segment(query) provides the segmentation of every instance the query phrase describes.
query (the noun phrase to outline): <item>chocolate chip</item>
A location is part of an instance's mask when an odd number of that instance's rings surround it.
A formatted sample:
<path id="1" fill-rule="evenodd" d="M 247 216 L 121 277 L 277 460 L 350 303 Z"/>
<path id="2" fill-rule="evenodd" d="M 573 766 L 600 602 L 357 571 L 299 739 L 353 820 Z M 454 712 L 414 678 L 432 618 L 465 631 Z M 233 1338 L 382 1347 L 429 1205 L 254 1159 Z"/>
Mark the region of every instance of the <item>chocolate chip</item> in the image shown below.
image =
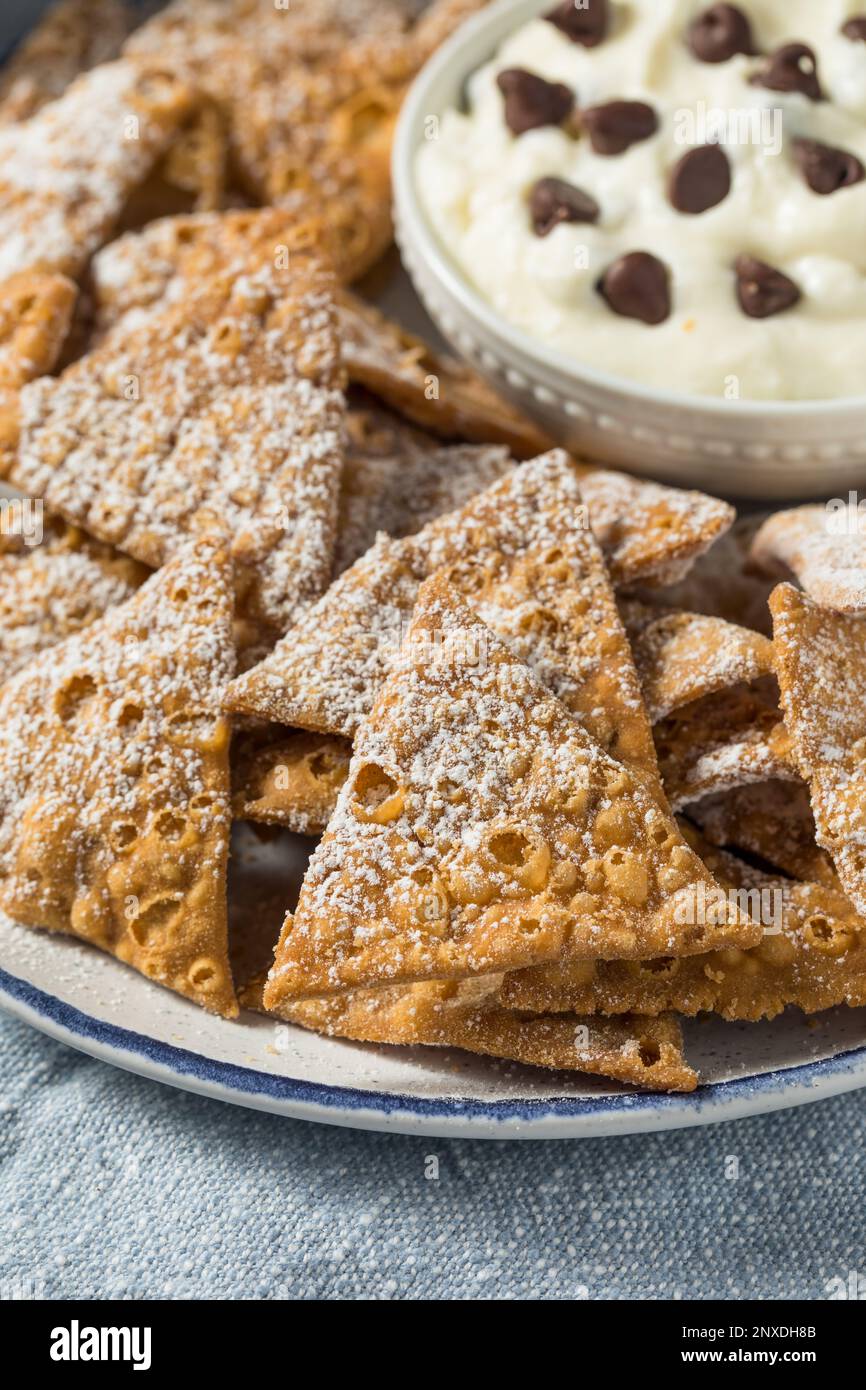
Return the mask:
<path id="1" fill-rule="evenodd" d="M 529 193 L 529 205 L 534 231 L 540 237 L 546 237 L 559 223 L 595 223 L 600 215 L 600 208 L 595 199 L 578 187 L 555 177 L 545 177 L 535 183 Z"/>
<path id="2" fill-rule="evenodd" d="M 731 172 L 728 158 L 717 144 L 709 144 L 688 150 L 670 171 L 668 185 L 669 200 L 679 212 L 690 214 L 700 214 L 722 202 L 729 193 L 731 186 Z"/>
<path id="3" fill-rule="evenodd" d="M 794 157 L 810 189 L 819 195 L 828 195 L 846 187 L 859 183 L 866 177 L 866 170 L 857 156 L 842 149 L 825 145 L 819 142 L 803 138 L 796 138 L 792 143 Z"/>
<path id="4" fill-rule="evenodd" d="M 609 17 L 607 0 L 587 0 L 581 5 L 575 0 L 565 0 L 543 17 L 562 32 L 572 41 L 588 48 L 594 47 L 601 43 L 607 34 Z"/>
<path id="5" fill-rule="evenodd" d="M 581 120 L 588 133 L 593 150 L 598 154 L 608 156 L 621 154 L 633 144 L 649 138 L 658 129 L 658 120 L 652 107 L 644 102 L 615 100 L 607 103 L 587 108 L 581 113 Z"/>
<path id="6" fill-rule="evenodd" d="M 817 102 L 824 99 L 817 72 L 817 61 L 813 50 L 805 44 L 796 42 L 783 45 L 769 56 L 763 69 L 751 79 L 752 84 L 781 92 L 798 92 Z"/>
<path id="7" fill-rule="evenodd" d="M 851 18 L 843 24 L 841 31 L 844 36 L 853 41 L 866 41 L 866 15 Z"/>
<path id="8" fill-rule="evenodd" d="M 560 83 L 551 83 L 533 73 L 523 69 L 513 68 L 504 70 L 498 75 L 497 83 L 505 99 L 505 121 L 512 133 L 518 135 L 535 128 L 550 125 L 560 125 L 574 108 L 574 96 L 570 88 Z"/>
<path id="9" fill-rule="evenodd" d="M 760 319 L 769 317 L 784 311 L 796 304 L 801 299 L 801 292 L 796 284 L 779 270 L 760 260 L 744 254 L 739 256 L 735 264 L 738 300 L 743 311 L 747 316 Z"/>
<path id="10" fill-rule="evenodd" d="M 659 324 L 669 317 L 671 309 L 668 269 L 662 261 L 647 252 L 633 252 L 622 257 L 609 266 L 595 287 L 614 312 L 622 316 L 637 319 L 652 325 Z"/>
<path id="11" fill-rule="evenodd" d="M 706 63 L 724 63 L 737 54 L 754 54 L 756 50 L 753 42 L 750 22 L 747 16 L 736 6 L 724 3 L 712 5 L 698 16 L 689 27 L 687 35 L 688 46 L 695 57 Z"/>

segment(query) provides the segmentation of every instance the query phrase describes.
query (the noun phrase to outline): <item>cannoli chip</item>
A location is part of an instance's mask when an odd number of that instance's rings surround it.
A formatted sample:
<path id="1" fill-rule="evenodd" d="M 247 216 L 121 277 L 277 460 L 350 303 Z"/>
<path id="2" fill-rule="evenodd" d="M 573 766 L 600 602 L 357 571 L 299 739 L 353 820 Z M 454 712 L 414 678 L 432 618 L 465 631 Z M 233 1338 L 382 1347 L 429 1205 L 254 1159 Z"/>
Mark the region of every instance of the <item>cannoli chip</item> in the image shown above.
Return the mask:
<path id="1" fill-rule="evenodd" d="M 612 1019 L 599 1017 L 583 1019 L 564 1014 L 526 1018 L 497 1004 L 496 989 L 500 976 L 467 981 L 418 983 L 410 986 L 354 991 L 327 998 L 307 1000 L 285 1006 L 280 1013 L 286 1020 L 325 1035 L 378 1044 L 454 1047 L 473 1053 L 550 1069 L 571 1070 L 662 1091 L 691 1091 L 698 1080 L 684 1059 L 680 1026 L 673 1017 Z"/>
<path id="2" fill-rule="evenodd" d="M 194 94 L 173 76 L 123 59 L 97 67 L 76 80 L 59 99 L 48 104 L 29 120 L 0 129 L 0 280 L 22 271 L 53 271 L 77 278 L 91 256 L 108 237 L 131 191 L 145 179 L 193 108 Z"/>
<path id="3" fill-rule="evenodd" d="M 307 836 L 318 836 L 323 833 L 335 808 L 339 792 L 348 774 L 351 752 L 350 742 L 337 736 L 295 731 L 278 740 L 262 743 L 253 736 L 236 740 L 240 745 L 233 769 L 233 807 L 235 817 L 263 824 L 278 825 Z"/>
<path id="4" fill-rule="evenodd" d="M 220 693 L 233 668 L 231 567 L 225 546 L 204 537 L 180 554 L 126 603 L 15 674 L 0 691 L 0 724 L 4 731 L 4 777 L 0 794 L 0 905 L 18 922 L 81 937 L 210 1010 L 232 1017 L 237 1011 L 227 954 L 226 869 L 230 825 L 228 723 L 219 713 Z"/>
<path id="5" fill-rule="evenodd" d="M 650 720 L 655 724 L 679 708 L 703 697 L 742 683 L 750 683 L 773 673 L 773 645 L 764 635 L 717 618 L 675 610 L 662 610 L 627 600 L 619 606 L 630 641 Z"/>
<path id="6" fill-rule="evenodd" d="M 828 854 L 817 845 L 814 819 L 806 786 L 778 780 L 771 780 L 730 790 L 689 805 L 688 817 L 695 822 L 712 845 L 740 850 L 755 856 L 795 879 L 838 887 L 838 879 Z"/>
<path id="7" fill-rule="evenodd" d="M 683 577 L 694 563 L 731 525 L 736 514 L 730 505 L 700 492 L 672 488 L 643 480 L 612 470 L 581 463 L 579 467 L 582 492 L 590 511 L 591 525 L 605 555 L 614 584 L 620 587 L 637 584 L 668 585 Z"/>
<path id="8" fill-rule="evenodd" d="M 298 224 L 283 210 L 268 208 L 225 212 L 204 212 L 158 219 L 137 231 L 129 232 L 109 243 L 95 256 L 90 269 L 91 292 L 94 301 L 96 334 L 101 338 L 133 311 L 142 312 L 164 303 L 178 304 L 204 280 L 217 276 L 235 277 L 265 275 L 280 265 L 289 271 L 296 252 L 303 259 L 323 238 L 320 222 Z"/>
<path id="9" fill-rule="evenodd" d="M 830 854 L 845 891 L 860 913 L 866 913 L 866 619 L 825 609 L 789 584 L 780 584 L 771 596 L 777 669 L 785 723 L 791 737 L 797 762 L 809 786 L 818 844 Z"/>
<path id="10" fill-rule="evenodd" d="M 70 328 L 77 295 L 76 287 L 65 276 L 35 272 L 19 272 L 0 284 L 0 455 L 5 456 L 3 468 L 8 469 L 20 432 L 20 388 L 26 383 L 50 371 L 57 361 Z"/>
<path id="11" fill-rule="evenodd" d="M 774 704 L 760 688 L 741 684 L 703 697 L 679 709 L 653 727 L 663 785 L 671 805 L 676 811 L 695 801 L 728 790 L 774 778 L 799 782 L 800 774 L 794 756 L 793 744 Z"/>
<path id="12" fill-rule="evenodd" d="M 148 577 L 149 571 L 135 561 L 84 535 L 79 529 L 51 519 L 40 544 L 7 545 L 0 555 L 0 684 L 37 655 L 91 624 L 113 607 L 129 598 Z"/>
<path id="13" fill-rule="evenodd" d="M 681 609 L 719 618 L 769 636 L 772 628 L 767 601 L 775 583 L 757 570 L 750 558 L 750 549 L 761 519 L 745 515 L 739 518 L 699 557 L 682 579 L 661 589 L 638 585 L 632 587 L 632 596 L 661 608 Z"/>
<path id="14" fill-rule="evenodd" d="M 263 270 L 253 276 L 217 276 L 176 304 L 119 327 L 116 333 L 54 380 L 46 378 L 23 389 L 21 442 L 10 480 L 74 523 L 153 568 L 161 566 L 192 535 L 211 528 L 216 518 L 231 531 L 241 618 L 284 632 L 299 608 L 319 595 L 330 577 L 342 460 L 341 437 L 344 400 L 330 297 L 331 275 L 310 255 L 294 255 L 289 271 Z"/>
<path id="15" fill-rule="evenodd" d="M 505 445 L 446 445 L 379 408 L 350 408 L 347 414 L 347 439 L 340 498 L 340 508 L 334 574 L 339 576 L 375 543 L 379 531 L 399 539 L 416 531 L 440 515 L 460 508 L 471 498 L 505 475 L 515 464 Z"/>
<path id="16" fill-rule="evenodd" d="M 698 956 L 637 961 L 606 961 L 569 963 L 506 975 L 500 997 L 505 1007 L 548 1014 L 557 1012 L 613 1015 L 640 1012 L 649 1016 L 669 1011 L 688 1016 L 710 1011 L 730 1020 L 754 1021 L 776 1017 L 790 1004 L 809 1014 L 842 1004 L 858 1008 L 866 1003 L 866 922 L 839 889 L 825 884 L 793 882 L 757 874 L 742 864 L 731 873 L 731 856 L 709 861 L 711 868 L 725 888 L 737 890 L 755 918 L 764 913 L 766 931 L 762 942 L 751 950 L 725 949 Z"/>
<path id="17" fill-rule="evenodd" d="M 327 831 L 311 860 L 294 917 L 284 929 L 265 993 L 265 1007 L 279 1010 L 286 1000 L 381 984 L 488 974 L 567 956 L 644 957 L 649 954 L 699 952 L 710 944 L 755 944 L 760 928 L 735 909 L 717 923 L 681 928 L 675 924 L 678 902 L 713 880 L 641 780 L 607 755 L 567 711 L 470 611 L 441 574 L 424 582 L 399 662 L 378 695 L 371 717 L 358 731 L 350 771 Z"/>
<path id="18" fill-rule="evenodd" d="M 756 534 L 751 549 L 751 558 L 763 571 L 778 578 L 794 575 L 808 595 L 820 605 L 844 613 L 866 613 L 866 519 L 852 507 L 835 513 L 823 505 L 808 505 L 774 514 L 767 519 Z"/>
<path id="19" fill-rule="evenodd" d="M 527 458 L 549 448 L 551 442 L 535 424 L 495 393 L 473 369 L 454 358 L 434 352 L 427 344 L 345 289 L 338 298 L 338 312 L 344 364 L 350 380 L 368 390 L 401 415 L 443 437 L 506 444 L 518 458 Z"/>
<path id="20" fill-rule="evenodd" d="M 591 735 L 615 757 L 640 773 L 662 800 L 650 727 L 642 703 L 638 681 L 601 554 L 585 522 L 574 466 L 563 452 L 555 451 L 514 470 L 456 512 L 433 521 L 416 536 L 396 543 L 383 539 L 341 577 L 261 665 L 244 674 L 231 687 L 229 707 L 291 725 L 353 737 L 360 721 L 367 715 L 399 647 L 423 578 L 440 568 L 486 622 L 586 726 Z"/>
<path id="21" fill-rule="evenodd" d="M 132 25 L 132 10 L 121 0 L 59 0 L 41 18 L 20 44 L 0 74 L 0 124 L 28 119 L 46 104 L 60 97 L 78 75 L 117 57 Z"/>

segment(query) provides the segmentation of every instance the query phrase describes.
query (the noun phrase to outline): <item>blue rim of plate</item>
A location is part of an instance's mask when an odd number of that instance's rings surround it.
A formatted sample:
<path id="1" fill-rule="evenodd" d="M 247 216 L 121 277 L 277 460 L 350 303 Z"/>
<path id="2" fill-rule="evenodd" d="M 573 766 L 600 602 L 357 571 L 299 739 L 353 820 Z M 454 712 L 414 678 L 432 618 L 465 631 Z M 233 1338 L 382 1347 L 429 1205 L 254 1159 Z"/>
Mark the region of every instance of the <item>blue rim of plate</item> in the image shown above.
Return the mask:
<path id="1" fill-rule="evenodd" d="M 95 1018 L 0 968 L 0 992 L 72 1038 L 97 1045 L 147 1061 L 180 1078 L 197 1081 L 204 1086 L 220 1085 L 241 1097 L 263 1096 L 278 1102 L 317 1106 L 336 1113 L 361 1112 L 390 1116 L 402 1113 L 427 1118 L 534 1122 L 546 1118 L 565 1120 L 622 1113 L 630 1116 L 644 1112 L 693 1117 L 720 1104 L 816 1087 L 821 1081 L 853 1071 L 857 1063 L 866 1061 L 866 1047 L 846 1050 L 830 1058 L 704 1086 L 692 1094 L 664 1095 L 625 1091 L 612 1095 L 493 1101 L 451 1097 L 434 1100 L 387 1092 L 374 1092 L 271 1074 L 216 1060 Z"/>

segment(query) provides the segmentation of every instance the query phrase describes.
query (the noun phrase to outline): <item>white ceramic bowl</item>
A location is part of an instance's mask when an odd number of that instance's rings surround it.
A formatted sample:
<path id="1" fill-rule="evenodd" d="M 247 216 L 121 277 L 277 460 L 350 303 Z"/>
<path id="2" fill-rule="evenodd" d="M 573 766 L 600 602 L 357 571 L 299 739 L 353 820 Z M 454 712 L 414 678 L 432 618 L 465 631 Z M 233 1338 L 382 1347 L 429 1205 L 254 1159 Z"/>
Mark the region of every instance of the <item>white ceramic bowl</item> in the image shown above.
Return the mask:
<path id="1" fill-rule="evenodd" d="M 460 28 L 420 73 L 405 102 L 397 130 L 393 163 L 397 236 L 408 273 L 433 320 L 458 352 L 474 364 L 503 392 L 539 420 L 555 438 L 577 452 L 637 473 L 733 496 L 772 499 L 835 495 L 866 484 L 866 397 L 796 403 L 725 401 L 656 390 L 579 363 L 541 344 L 505 321 L 467 280 L 431 227 L 416 191 L 414 164 L 426 119 L 458 104 L 469 74 L 491 58 L 503 39 L 534 15 L 551 8 L 554 0 L 498 0 Z"/>

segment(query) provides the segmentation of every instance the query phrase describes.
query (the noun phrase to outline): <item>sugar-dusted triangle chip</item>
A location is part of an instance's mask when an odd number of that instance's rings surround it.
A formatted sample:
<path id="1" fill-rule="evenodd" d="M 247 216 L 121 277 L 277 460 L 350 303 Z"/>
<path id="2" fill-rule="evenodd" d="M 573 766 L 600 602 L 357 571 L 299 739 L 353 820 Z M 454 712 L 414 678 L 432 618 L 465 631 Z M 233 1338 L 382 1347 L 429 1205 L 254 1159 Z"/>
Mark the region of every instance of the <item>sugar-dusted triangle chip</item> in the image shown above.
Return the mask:
<path id="1" fill-rule="evenodd" d="M 0 283 L 0 454 L 10 455 L 17 445 L 20 427 L 20 388 L 26 383 L 52 370 L 58 358 L 69 331 L 77 295 L 76 286 L 63 275 L 21 272 Z"/>
<path id="2" fill-rule="evenodd" d="M 28 121 L 0 129 L 0 280 L 24 270 L 56 271 L 77 278 L 90 257 L 108 237 L 130 192 L 146 177 L 192 109 L 195 99 L 190 89 L 164 71 L 123 60 L 98 66 L 76 80 L 59 100 L 50 102 Z"/>
<path id="3" fill-rule="evenodd" d="M 43 379 L 23 389 L 21 443 L 10 479 L 75 524 L 154 568 L 162 565 L 191 536 L 211 527 L 215 519 L 231 532 L 241 618 L 283 632 L 301 607 L 316 598 L 330 578 L 342 458 L 342 379 L 332 310 L 330 273 L 309 253 L 293 255 L 285 272 L 270 266 L 249 277 L 216 276 L 178 303 L 126 325 L 55 379 Z"/>
<path id="4" fill-rule="evenodd" d="M 639 685 L 602 556 L 588 526 L 574 467 L 563 451 L 555 451 L 514 470 L 459 510 L 430 523 L 420 534 L 398 543 L 382 540 L 343 575 L 262 663 L 233 682 L 228 707 L 294 726 L 351 737 L 367 713 L 399 647 L 423 578 L 441 568 L 487 624 L 508 643 L 608 751 L 643 776 L 662 800 L 650 727 L 641 699 Z"/>
<path id="5" fill-rule="evenodd" d="M 410 420 L 446 438 L 506 444 L 518 458 L 528 458 L 550 447 L 549 437 L 515 407 L 501 398 L 472 368 L 454 358 L 434 351 L 421 339 L 413 335 L 349 291 L 343 289 L 337 301 L 343 358 L 350 381 L 362 386 Z"/>
<path id="6" fill-rule="evenodd" d="M 808 505 L 774 514 L 767 519 L 756 534 L 751 549 L 751 559 L 763 571 L 778 578 L 796 577 L 809 596 L 823 606 L 845 613 L 866 613 L 866 518 L 858 508 L 840 504 L 839 508 L 821 505 Z"/>
<path id="7" fill-rule="evenodd" d="M 265 994 L 265 1007 L 279 1010 L 289 1000 L 379 984 L 488 974 L 567 956 L 617 958 L 700 951 L 710 944 L 754 944 L 760 929 L 735 909 L 720 923 L 677 925 L 678 903 L 713 880 L 642 782 L 606 754 L 569 713 L 467 608 L 441 574 L 423 585 L 401 657 L 356 739 L 350 772 L 325 835 L 312 857 L 293 922 L 283 932 Z"/>
<path id="8" fill-rule="evenodd" d="M 669 1012 L 690 1016 L 707 1010 L 730 1020 L 753 1021 L 776 1016 L 791 1004 L 809 1014 L 842 1004 L 857 1007 L 866 1004 L 866 923 L 836 885 L 793 882 L 761 874 L 727 854 L 702 851 L 702 857 L 726 891 L 739 892 L 756 917 L 763 913 L 767 930 L 761 943 L 748 951 L 726 949 L 698 956 L 637 961 L 578 962 L 507 974 L 499 996 L 504 1007 L 548 1015 L 556 1012 L 615 1015 L 641 1012 L 649 1016 Z"/>
<path id="9" fill-rule="evenodd" d="M 806 785 L 775 779 L 733 789 L 688 805 L 688 816 L 701 830 L 710 845 L 744 851 L 798 880 L 838 886 L 838 879 L 828 854 L 817 845 L 814 819 Z"/>
<path id="10" fill-rule="evenodd" d="M 0 683 L 44 651 L 93 623 L 111 608 L 129 598 L 148 577 L 149 571 L 137 562 L 86 536 L 80 530 L 53 519 L 43 522 L 39 513 L 27 514 L 33 504 L 27 498 L 19 504 L 24 527 L 34 523 L 43 530 L 41 543 L 29 545 L 23 538 L 23 526 L 14 544 L 6 534 L 0 558 Z M 6 512 L 5 525 L 11 524 L 15 513 Z"/>
<path id="11" fill-rule="evenodd" d="M 789 584 L 781 584 L 771 596 L 776 659 L 785 723 L 792 739 L 796 760 L 809 786 L 818 844 L 829 852 L 846 893 L 860 912 L 866 914 L 866 620 L 823 608 Z"/>
<path id="12" fill-rule="evenodd" d="M 283 207 L 301 220 L 322 209 L 340 246 L 339 261 L 347 280 L 357 278 L 388 248 L 392 235 L 390 212 L 390 146 L 399 103 L 420 60 L 410 36 L 411 9 L 400 0 L 317 0 L 314 5 L 270 5 L 254 0 L 177 0 L 134 34 L 127 51 L 157 59 L 185 75 L 217 100 L 228 112 L 233 161 L 248 191 L 260 202 Z"/>
<path id="13" fill-rule="evenodd" d="M 227 953 L 226 872 L 230 823 L 227 721 L 219 713 L 221 691 L 233 668 L 231 565 L 225 545 L 205 537 L 183 551 L 128 602 L 18 672 L 0 691 L 5 773 L 0 790 L 0 907 L 18 922 L 78 936 L 214 1012 L 233 1017 L 237 1010 Z"/>
<path id="14" fill-rule="evenodd" d="M 378 1044 L 454 1047 L 474 1053 L 551 1069 L 579 1071 L 658 1091 L 692 1091 L 698 1079 L 684 1058 L 681 1029 L 674 1017 L 640 1018 L 581 1018 L 568 1015 L 526 1017 L 497 1005 L 496 986 L 501 976 L 476 980 L 432 982 L 351 992 L 329 998 L 301 1001 L 282 1010 L 284 1019 L 325 1035 Z"/>
<path id="15" fill-rule="evenodd" d="M 751 687 L 742 683 L 706 696 L 678 709 L 653 727 L 663 785 L 671 805 L 676 811 L 702 798 L 753 783 L 762 783 L 774 778 L 796 782 L 801 781 L 790 737 L 782 721 L 776 702 L 759 682 Z"/>
<path id="16" fill-rule="evenodd" d="M 339 792 L 348 774 L 352 744 L 337 736 L 296 731 L 277 739 L 242 734 L 236 740 L 236 752 L 233 761 L 233 810 L 235 817 L 263 824 L 279 825 L 299 834 L 318 836 L 323 833 L 336 805 Z"/>
<path id="17" fill-rule="evenodd" d="M 47 103 L 60 97 L 76 77 L 98 65 L 116 58 L 133 23 L 133 10 L 121 0 L 56 0 L 19 45 L 0 73 L 0 124 L 24 120 L 33 115 Z"/>
<path id="18" fill-rule="evenodd" d="M 718 499 L 699 492 L 678 489 L 642 480 L 613 470 L 580 463 L 581 489 L 590 511 L 591 525 L 607 560 L 613 582 L 619 587 L 644 583 L 653 586 L 674 584 L 727 531 L 736 516 L 733 508 Z"/>
<path id="19" fill-rule="evenodd" d="M 397 539 L 412 534 L 438 516 L 457 509 L 511 470 L 515 462 L 505 445 L 445 445 L 385 410 L 366 404 L 347 411 L 347 438 L 341 489 L 338 532 L 334 566 L 335 575 L 342 573 L 374 544 L 379 531 Z"/>
<path id="20" fill-rule="evenodd" d="M 623 600 L 620 611 L 630 641 L 648 712 L 653 724 L 665 718 L 675 710 L 703 697 L 742 683 L 750 683 L 773 673 L 773 645 L 761 634 L 718 618 L 683 611 L 654 608 L 636 601 Z"/>
<path id="21" fill-rule="evenodd" d="M 321 244 L 326 234 L 320 222 L 299 224 L 283 210 L 267 208 L 224 212 L 204 212 L 159 219 L 115 239 L 96 254 L 90 267 L 89 288 L 94 306 L 95 330 L 99 338 L 111 330 L 130 312 L 147 310 L 163 301 L 177 303 L 204 281 L 216 276 L 255 276 L 281 266 L 288 269 L 296 252 L 304 256 Z"/>
<path id="22" fill-rule="evenodd" d="M 768 605 L 769 596 L 776 582 L 761 574 L 750 559 L 750 548 L 761 519 L 748 515 L 739 518 L 699 557 L 680 581 L 659 589 L 649 583 L 630 586 L 632 596 L 655 606 L 683 610 L 720 618 L 769 636 L 772 628 Z"/>

